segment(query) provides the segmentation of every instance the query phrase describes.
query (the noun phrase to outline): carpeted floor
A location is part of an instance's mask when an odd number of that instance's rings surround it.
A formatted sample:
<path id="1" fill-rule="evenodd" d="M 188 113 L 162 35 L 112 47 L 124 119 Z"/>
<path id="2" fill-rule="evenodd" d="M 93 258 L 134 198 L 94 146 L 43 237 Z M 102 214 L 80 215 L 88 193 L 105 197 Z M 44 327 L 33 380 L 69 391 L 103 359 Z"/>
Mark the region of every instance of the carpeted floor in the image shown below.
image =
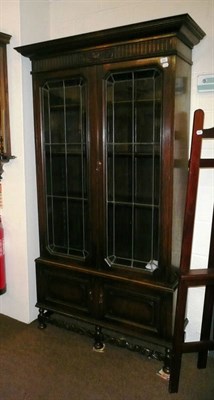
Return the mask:
<path id="1" fill-rule="evenodd" d="M 168 383 L 159 377 L 157 373 L 162 366 L 161 362 L 154 360 L 149 360 L 138 353 L 134 353 L 108 344 L 103 353 L 93 352 L 93 341 L 89 338 L 49 324 L 45 330 L 37 330 L 37 321 L 27 325 L 7 317 L 0 315 L 0 400 L 169 400 L 214 400 L 214 356 L 209 357 L 208 366 L 205 370 L 198 370 L 196 366 L 196 355 L 184 355 L 179 390 L 179 394 L 168 394 Z"/>

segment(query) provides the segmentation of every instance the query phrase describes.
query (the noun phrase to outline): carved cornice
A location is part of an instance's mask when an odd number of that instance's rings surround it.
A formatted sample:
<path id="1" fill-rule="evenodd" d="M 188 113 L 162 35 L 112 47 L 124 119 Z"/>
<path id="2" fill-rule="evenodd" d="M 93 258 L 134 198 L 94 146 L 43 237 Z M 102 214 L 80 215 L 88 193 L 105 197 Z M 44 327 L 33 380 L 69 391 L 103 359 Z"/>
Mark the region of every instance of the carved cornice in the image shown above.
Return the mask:
<path id="1" fill-rule="evenodd" d="M 61 55 L 60 57 L 56 56 L 35 60 L 33 61 L 32 68 L 33 73 L 63 69 L 74 68 L 116 62 L 147 58 L 148 57 L 157 57 L 173 55 L 179 55 L 183 58 L 185 58 L 187 62 L 191 63 L 191 51 L 186 47 L 182 53 L 179 41 L 176 37 L 171 36 L 168 37 L 137 41 L 123 44 L 101 47 L 83 51 L 78 51 Z"/>
<path id="2" fill-rule="evenodd" d="M 148 56 L 158 56 L 174 54 L 178 54 L 181 42 L 184 48 L 189 50 L 189 55 L 182 54 L 182 56 L 190 60 L 191 49 L 203 38 L 205 34 L 193 19 L 187 14 L 183 14 L 176 16 L 170 17 L 123 26 L 69 37 L 51 40 L 45 42 L 37 43 L 15 48 L 18 52 L 32 60 L 33 72 L 51 71 L 56 69 L 75 67 L 100 64 L 107 62 L 114 62 L 122 60 L 135 59 L 140 57 L 144 58 Z"/>
<path id="3" fill-rule="evenodd" d="M 11 38 L 11 35 L 10 35 L 0 32 L 0 45 L 5 45 L 9 43 Z"/>

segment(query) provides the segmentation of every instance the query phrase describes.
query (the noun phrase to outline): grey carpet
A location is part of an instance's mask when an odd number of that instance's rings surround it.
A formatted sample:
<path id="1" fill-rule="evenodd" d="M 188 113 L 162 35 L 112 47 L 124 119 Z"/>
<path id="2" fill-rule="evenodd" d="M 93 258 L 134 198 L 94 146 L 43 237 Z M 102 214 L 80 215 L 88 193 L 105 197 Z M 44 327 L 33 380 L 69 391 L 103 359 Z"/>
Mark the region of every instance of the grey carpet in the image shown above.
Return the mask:
<path id="1" fill-rule="evenodd" d="M 93 351 L 93 341 L 89 338 L 49 324 L 45 330 L 38 330 L 36 321 L 28 325 L 22 323 L 7 317 L 0 315 L 0 400 L 165 400 L 169 399 L 190 400 L 214 400 L 214 357 L 209 357 L 207 369 L 199 371 L 196 366 L 196 354 L 189 354 L 183 356 L 180 384 L 178 394 L 168 394 L 168 383 L 158 376 L 157 372 L 162 366 L 161 362 L 154 360 L 149 360 L 138 353 L 134 353 L 108 344 L 103 353 L 97 353 Z"/>

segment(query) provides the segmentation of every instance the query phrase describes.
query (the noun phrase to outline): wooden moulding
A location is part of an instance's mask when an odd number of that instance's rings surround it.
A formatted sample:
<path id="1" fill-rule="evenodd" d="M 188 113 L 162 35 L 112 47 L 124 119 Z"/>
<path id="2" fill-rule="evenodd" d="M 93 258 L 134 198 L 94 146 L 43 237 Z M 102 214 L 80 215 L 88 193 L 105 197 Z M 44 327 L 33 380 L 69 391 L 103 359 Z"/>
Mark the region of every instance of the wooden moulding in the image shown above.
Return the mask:
<path id="1" fill-rule="evenodd" d="M 155 20 L 149 21 L 93 32 L 27 45 L 15 48 L 20 53 L 24 56 L 30 58 L 32 62 L 32 73 L 57 70 L 61 68 L 76 68 L 82 66 L 103 64 L 106 63 L 133 59 L 161 56 L 178 55 L 191 64 L 192 63 L 191 54 L 192 48 L 205 36 L 204 32 L 188 14 L 184 14 L 176 16 L 163 18 Z"/>
<path id="2" fill-rule="evenodd" d="M 3 164 L 7 162 L 11 159 L 15 157 L 11 155 L 10 131 L 9 114 L 8 84 L 7 65 L 7 57 L 6 46 L 10 41 L 11 35 L 6 34 L 0 32 L 0 180 L 3 172 Z"/>

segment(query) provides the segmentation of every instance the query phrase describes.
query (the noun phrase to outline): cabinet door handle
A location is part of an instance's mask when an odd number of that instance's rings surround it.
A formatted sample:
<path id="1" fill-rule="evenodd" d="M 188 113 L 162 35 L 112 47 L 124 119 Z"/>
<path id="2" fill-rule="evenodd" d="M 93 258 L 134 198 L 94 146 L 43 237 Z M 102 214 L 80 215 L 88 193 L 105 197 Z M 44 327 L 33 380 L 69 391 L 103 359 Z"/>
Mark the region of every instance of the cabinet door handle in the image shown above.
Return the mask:
<path id="1" fill-rule="evenodd" d="M 99 161 L 98 160 L 96 168 L 96 172 L 99 172 L 102 165 L 102 163 L 103 162 Z"/>
<path id="2" fill-rule="evenodd" d="M 89 297 L 89 300 L 92 301 L 93 301 L 93 291 L 91 290 L 90 289 L 88 293 Z"/>

